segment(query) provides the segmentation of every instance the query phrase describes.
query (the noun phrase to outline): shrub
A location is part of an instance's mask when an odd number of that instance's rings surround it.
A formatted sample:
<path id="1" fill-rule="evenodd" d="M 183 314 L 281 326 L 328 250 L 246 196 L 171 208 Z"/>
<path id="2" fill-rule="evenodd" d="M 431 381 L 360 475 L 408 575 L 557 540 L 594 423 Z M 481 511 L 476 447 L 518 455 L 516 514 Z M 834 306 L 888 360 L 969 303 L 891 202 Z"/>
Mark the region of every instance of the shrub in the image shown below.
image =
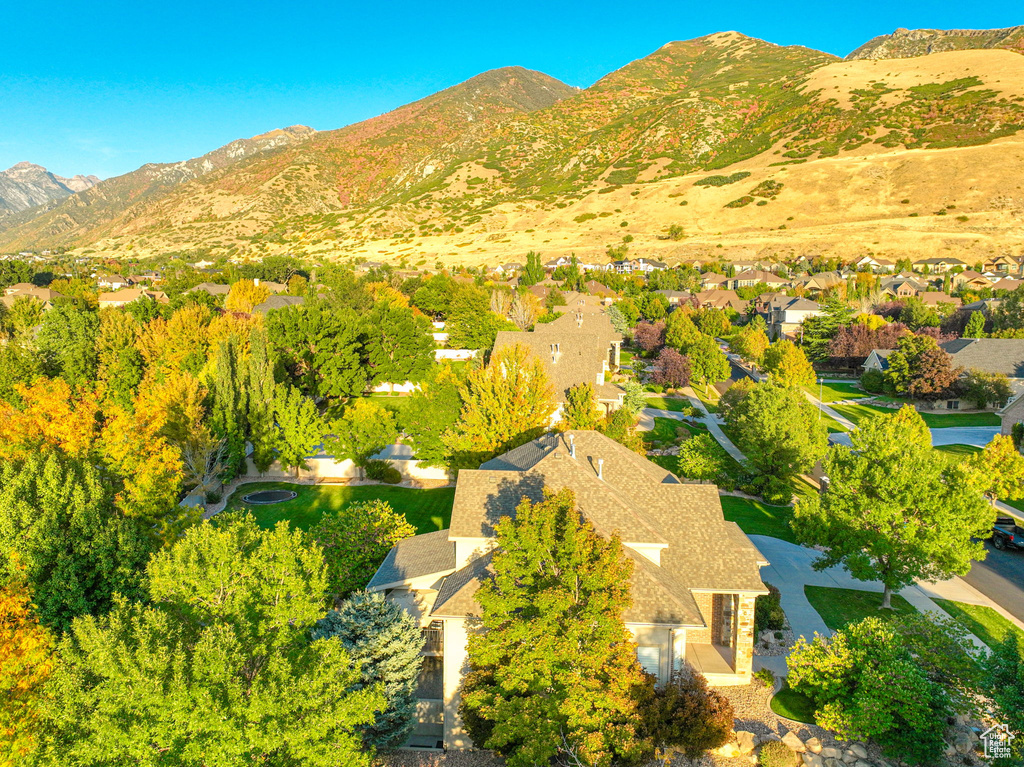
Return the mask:
<path id="1" fill-rule="evenodd" d="M 771 630 L 782 630 L 785 626 L 785 614 L 781 606 L 781 595 L 778 589 L 771 584 L 765 583 L 770 594 L 758 596 L 755 601 L 755 634 L 759 635 L 762 631 Z"/>
<path id="2" fill-rule="evenodd" d="M 645 688 L 645 693 L 638 702 L 642 721 L 642 730 L 658 747 L 675 747 L 681 750 L 689 760 L 696 759 L 706 751 L 724 745 L 731 736 L 734 714 L 731 702 L 720 693 L 708 687 L 705 678 L 697 672 L 690 676 L 676 675 L 663 689 L 652 692 L 652 688 Z"/>
<path id="3" fill-rule="evenodd" d="M 742 197 L 732 201 L 728 203 L 723 207 L 728 208 L 736 208 L 743 207 L 749 204 L 755 200 L 751 195 L 746 195 Z"/>
<path id="4" fill-rule="evenodd" d="M 883 391 L 885 382 L 884 375 L 880 370 L 872 369 L 867 371 L 861 376 L 860 383 L 862 388 L 871 393 L 880 393 Z"/>
<path id="5" fill-rule="evenodd" d="M 365 464 L 364 471 L 366 478 L 383 482 L 387 484 L 399 484 L 402 480 L 402 476 L 400 471 L 388 462 L 383 460 L 370 460 Z"/>
<path id="6" fill-rule="evenodd" d="M 780 741 L 772 741 L 765 742 L 761 747 L 758 756 L 758 764 L 762 767 L 795 767 L 797 764 L 797 756 L 790 748 Z"/>
<path id="7" fill-rule="evenodd" d="M 217 491 L 211 491 L 206 493 L 205 499 L 207 504 L 215 504 L 220 502 L 222 498 L 222 494 Z"/>
<path id="8" fill-rule="evenodd" d="M 775 675 L 770 668 L 763 668 L 753 673 L 753 677 L 769 688 L 774 688 L 775 680 Z"/>
<path id="9" fill-rule="evenodd" d="M 1019 422 L 1014 424 L 1011 429 L 1011 436 L 1016 447 L 1020 450 L 1024 445 L 1024 423 Z"/>
<path id="10" fill-rule="evenodd" d="M 713 186 L 717 187 L 735 183 L 750 176 L 750 172 L 742 171 L 729 175 L 716 175 L 703 178 L 694 182 L 694 186 Z"/>
<path id="11" fill-rule="evenodd" d="M 770 476 L 767 481 L 763 493 L 763 497 L 766 502 L 773 505 L 786 505 L 792 502 L 793 498 L 793 491 L 791 486 L 784 480 L 775 476 Z"/>

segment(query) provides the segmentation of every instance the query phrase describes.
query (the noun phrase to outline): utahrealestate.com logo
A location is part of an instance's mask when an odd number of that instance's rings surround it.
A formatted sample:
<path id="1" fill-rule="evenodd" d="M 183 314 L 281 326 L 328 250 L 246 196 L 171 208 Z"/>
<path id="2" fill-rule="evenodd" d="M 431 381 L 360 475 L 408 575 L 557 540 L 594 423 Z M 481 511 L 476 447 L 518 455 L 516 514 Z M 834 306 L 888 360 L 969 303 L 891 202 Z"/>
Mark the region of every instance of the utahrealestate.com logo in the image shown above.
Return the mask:
<path id="1" fill-rule="evenodd" d="M 998 724 L 983 732 L 980 736 L 984 746 L 984 756 L 989 759 L 1004 758 L 1009 758 L 1011 755 L 1011 742 L 1016 736 L 1009 731 L 1009 726 L 1005 724 Z"/>

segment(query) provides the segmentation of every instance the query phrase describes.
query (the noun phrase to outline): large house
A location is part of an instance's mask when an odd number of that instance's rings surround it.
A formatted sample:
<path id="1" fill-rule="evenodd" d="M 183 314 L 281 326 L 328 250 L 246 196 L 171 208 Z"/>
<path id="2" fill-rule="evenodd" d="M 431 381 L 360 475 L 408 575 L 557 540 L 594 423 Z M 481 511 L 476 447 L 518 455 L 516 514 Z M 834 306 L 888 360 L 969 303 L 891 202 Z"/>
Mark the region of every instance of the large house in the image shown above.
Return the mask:
<path id="1" fill-rule="evenodd" d="M 473 747 L 459 719 L 460 686 L 468 665 L 467 638 L 479 609 L 474 596 L 482 580 L 490 577 L 497 521 L 514 514 L 521 500 L 542 501 L 544 489 L 574 492 L 580 512 L 602 536 L 618 534 L 634 569 L 631 581 L 632 604 L 623 619 L 632 633 L 639 663 L 662 684 L 687 666 L 702 673 L 712 685 L 743 685 L 751 680 L 755 597 L 767 593 L 758 570 L 768 563 L 736 524 L 724 520 L 716 486 L 680 483 L 679 478 L 596 431 L 550 433 L 483 464 L 479 470 L 462 470 L 458 476 L 450 529 L 407 538 L 392 549 L 366 588 L 383 593 L 418 619 L 427 639 L 419 690 L 419 724 L 409 745 L 459 749 Z"/>
<path id="2" fill-rule="evenodd" d="M 819 304 L 804 298 L 787 296 L 783 294 L 776 294 L 767 300 L 762 302 L 758 306 L 758 311 L 765 320 L 769 337 L 774 339 L 783 338 L 794 339 L 799 338 L 803 323 L 808 317 L 819 316 L 822 312 Z"/>
<path id="3" fill-rule="evenodd" d="M 554 397 L 558 407 L 552 417 L 554 423 L 559 419 L 569 389 L 589 382 L 593 387 L 597 403 L 608 413 L 620 408 L 625 390 L 608 380 L 611 369 L 619 366 L 622 337 L 613 327 L 606 313 L 595 311 L 585 311 L 581 308 L 566 313 L 551 323 L 537 324 L 533 332 L 517 331 L 498 331 L 493 349 L 497 351 L 502 348 L 517 345 L 523 346 L 542 361 L 554 389 Z"/>
<path id="4" fill-rule="evenodd" d="M 10 310 L 19 299 L 30 298 L 41 302 L 44 310 L 50 309 L 56 299 L 63 298 L 62 294 L 48 288 L 41 288 L 28 283 L 18 283 L 4 289 L 4 294 L 0 299 L 0 304 L 4 305 Z"/>
<path id="5" fill-rule="evenodd" d="M 984 270 L 1003 274 L 1024 276 L 1024 256 L 999 255 L 988 260 L 984 263 Z"/>
<path id="6" fill-rule="evenodd" d="M 170 301 L 164 292 L 137 288 L 127 288 L 116 291 L 100 293 L 98 297 L 99 308 L 119 307 L 143 299 L 150 299 L 162 304 L 166 304 Z"/>
<path id="7" fill-rule="evenodd" d="M 942 274 L 954 268 L 959 267 L 966 269 L 968 265 L 960 259 L 944 257 L 932 257 L 913 262 L 912 267 L 915 272 L 926 272 L 934 274 Z"/>
<path id="8" fill-rule="evenodd" d="M 728 278 L 725 287 L 732 290 L 744 287 L 750 287 L 763 284 L 773 289 L 777 289 L 787 287 L 791 284 L 789 280 L 782 278 L 770 271 L 758 270 L 745 270 L 738 273 L 732 278 Z"/>

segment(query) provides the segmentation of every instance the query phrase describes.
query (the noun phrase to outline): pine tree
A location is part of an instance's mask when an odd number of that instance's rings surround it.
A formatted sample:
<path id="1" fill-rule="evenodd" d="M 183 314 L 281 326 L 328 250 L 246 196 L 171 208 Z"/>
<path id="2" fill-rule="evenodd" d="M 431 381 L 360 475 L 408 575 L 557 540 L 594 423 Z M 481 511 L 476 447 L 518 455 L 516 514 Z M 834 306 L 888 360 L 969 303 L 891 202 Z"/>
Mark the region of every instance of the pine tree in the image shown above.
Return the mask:
<path id="1" fill-rule="evenodd" d="M 802 343 L 806 350 L 807 356 L 813 361 L 823 360 L 829 356 L 828 348 L 829 344 L 841 327 L 849 325 L 852 321 L 854 314 L 853 308 L 843 299 L 837 295 L 831 294 L 822 305 L 822 313 L 805 319 L 802 326 Z"/>
<path id="2" fill-rule="evenodd" d="M 630 634 L 623 622 L 623 612 L 631 603 L 629 588 L 632 566 L 616 536 L 606 541 L 580 515 L 572 491 L 564 490 L 536 504 L 523 500 L 513 517 L 503 517 L 496 526 L 497 548 L 492 563 L 493 577 L 483 582 L 476 595 L 481 609 L 481 632 L 470 635 L 468 651 L 471 670 L 466 678 L 460 712 L 473 742 L 507 757 L 510 767 L 531 767 L 554 759 L 576 757 L 580 763 L 604 767 L 619 759 L 636 759 L 646 748 L 637 732 L 636 689 L 650 683 L 638 664 Z"/>
<path id="3" fill-rule="evenodd" d="M 338 608 L 319 621 L 312 635 L 314 639 L 337 638 L 353 660 L 360 665 L 361 680 L 355 689 L 367 689 L 380 684 L 385 700 L 384 708 L 376 713 L 373 723 L 359 728 L 367 745 L 383 749 L 400 747 L 411 733 L 416 721 L 416 691 L 422 660 L 423 633 L 416 620 L 407 612 L 381 594 L 362 591 L 352 595 Z"/>

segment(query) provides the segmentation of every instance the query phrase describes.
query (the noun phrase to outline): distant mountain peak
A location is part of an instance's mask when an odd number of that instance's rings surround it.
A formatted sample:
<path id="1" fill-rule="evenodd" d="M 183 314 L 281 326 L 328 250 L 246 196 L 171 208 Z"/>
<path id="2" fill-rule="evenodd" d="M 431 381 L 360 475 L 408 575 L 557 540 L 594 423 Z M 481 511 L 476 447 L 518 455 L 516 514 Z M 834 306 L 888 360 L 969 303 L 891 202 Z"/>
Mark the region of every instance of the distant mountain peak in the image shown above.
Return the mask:
<path id="1" fill-rule="evenodd" d="M 941 52 L 974 49 L 1005 49 L 1024 54 L 1024 25 L 1006 28 L 981 30 L 953 29 L 949 30 L 931 29 L 910 29 L 900 28 L 889 34 L 875 37 L 849 54 L 845 60 L 911 58 Z"/>
<path id="2" fill-rule="evenodd" d="M 77 175 L 71 178 L 65 178 L 52 173 L 40 165 L 26 161 L 21 161 L 0 173 L 0 218 L 9 215 L 41 205 L 66 198 L 73 194 L 92 187 L 100 181 L 96 176 Z"/>

